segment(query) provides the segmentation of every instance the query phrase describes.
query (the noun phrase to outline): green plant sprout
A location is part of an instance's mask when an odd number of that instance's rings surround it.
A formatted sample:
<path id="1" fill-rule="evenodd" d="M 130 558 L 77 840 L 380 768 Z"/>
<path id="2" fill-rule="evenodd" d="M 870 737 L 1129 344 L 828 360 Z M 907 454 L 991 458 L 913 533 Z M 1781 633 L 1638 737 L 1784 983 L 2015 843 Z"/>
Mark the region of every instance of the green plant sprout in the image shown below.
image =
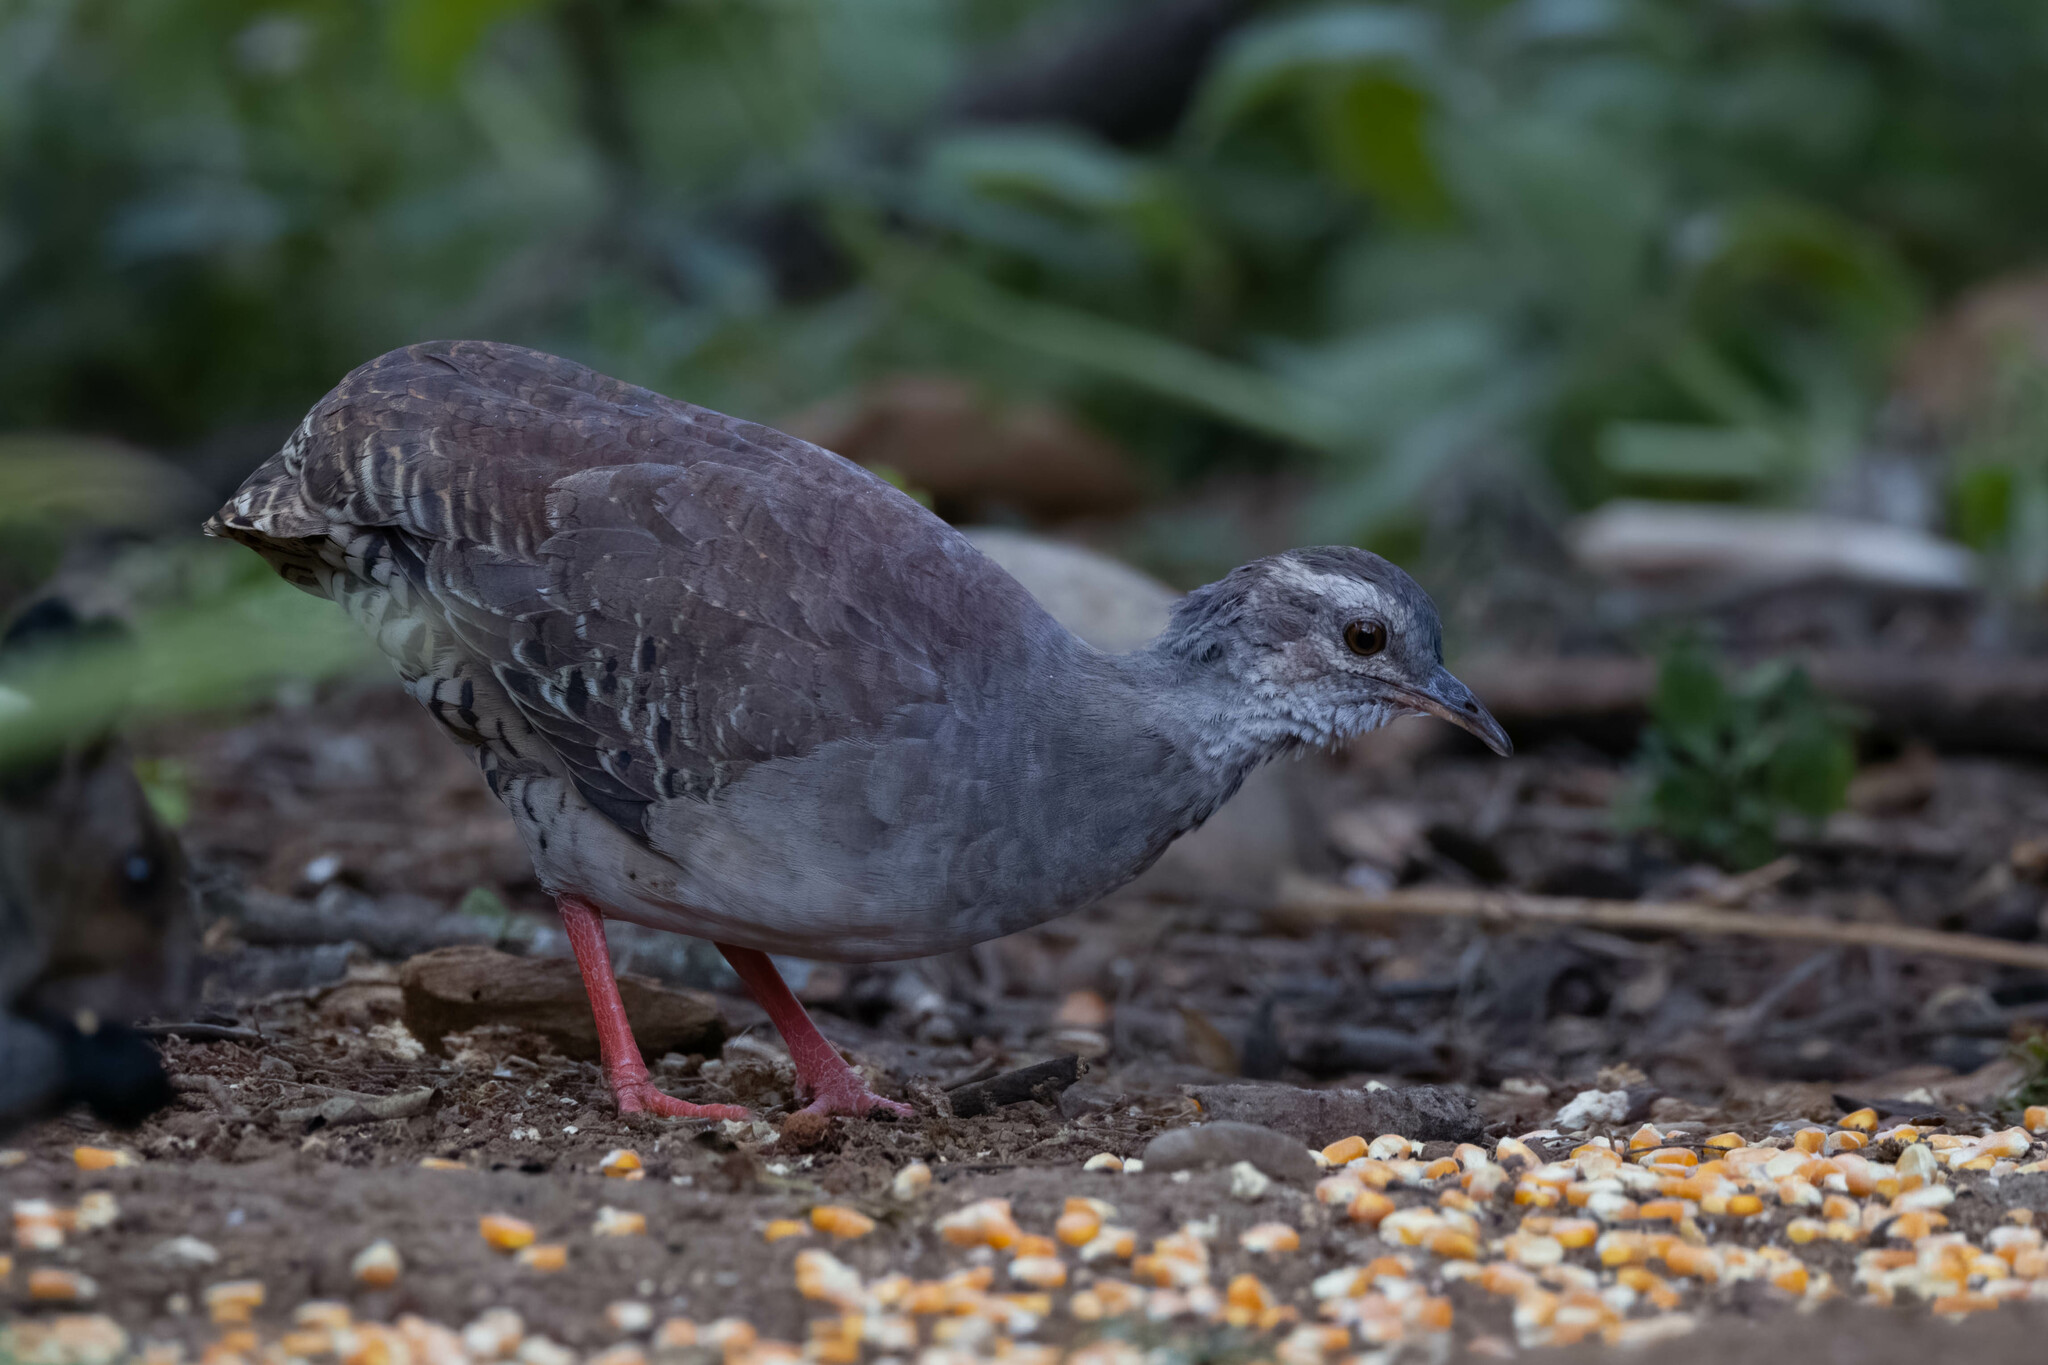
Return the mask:
<path id="1" fill-rule="evenodd" d="M 1760 865 L 1777 854 L 1779 823 L 1788 816 L 1817 820 L 1842 807 L 1855 762 L 1851 730 L 1841 711 L 1819 695 L 1803 669 L 1786 661 L 1766 662 L 1730 682 L 1712 653 L 1696 639 L 1678 640 L 1663 653 L 1647 726 L 1635 762 L 1635 779 L 1625 792 L 1619 816 L 1626 827 L 1654 829 L 1688 852 L 1736 870 Z"/>

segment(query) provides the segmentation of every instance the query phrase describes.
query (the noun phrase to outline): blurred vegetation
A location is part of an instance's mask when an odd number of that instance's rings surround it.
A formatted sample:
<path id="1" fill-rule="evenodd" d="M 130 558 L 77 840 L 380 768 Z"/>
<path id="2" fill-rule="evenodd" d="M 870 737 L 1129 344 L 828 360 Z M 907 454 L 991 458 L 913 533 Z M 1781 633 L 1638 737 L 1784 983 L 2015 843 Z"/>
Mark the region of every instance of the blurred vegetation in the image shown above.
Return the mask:
<path id="1" fill-rule="evenodd" d="M 2048 122 L 2015 116 L 2048 81 L 2048 8 L 2032 0 L 1446 0 L 1424 4 L 1207 4 L 1232 22 L 1185 103 L 1152 129 L 1086 117 L 974 118 L 975 96 L 1021 54 L 1063 51 L 1134 7 L 1052 0 L 429 0 L 369 8 L 339 0 L 20 0 L 0 23 L 0 429 L 84 430 L 245 464 L 353 364 L 425 336 L 483 335 L 537 345 L 709 405 L 769 420 L 862 379 L 906 367 L 963 371 L 999 390 L 1058 396 L 1126 440 L 1167 480 L 1222 467 L 1307 466 L 1321 481 L 1303 535 L 1357 540 L 1384 533 L 1443 471 L 1484 456 L 1589 505 L 1619 490 L 1795 500 L 1850 453 L 1866 430 L 1893 348 L 1931 298 L 2026 260 L 2048 228 Z M 1981 475 L 1957 496 L 1980 511 L 1996 493 Z"/>
<path id="2" fill-rule="evenodd" d="M 1621 814 L 1625 825 L 1659 831 L 1686 851 L 1739 870 L 1758 866 L 1777 855 L 1779 824 L 1787 816 L 1818 820 L 1843 807 L 1856 762 L 1852 734 L 1838 708 L 1819 696 L 1803 669 L 1777 660 L 1760 665 L 1731 683 L 1712 653 L 1694 638 L 1675 641 L 1663 652 L 1650 712 Z"/>

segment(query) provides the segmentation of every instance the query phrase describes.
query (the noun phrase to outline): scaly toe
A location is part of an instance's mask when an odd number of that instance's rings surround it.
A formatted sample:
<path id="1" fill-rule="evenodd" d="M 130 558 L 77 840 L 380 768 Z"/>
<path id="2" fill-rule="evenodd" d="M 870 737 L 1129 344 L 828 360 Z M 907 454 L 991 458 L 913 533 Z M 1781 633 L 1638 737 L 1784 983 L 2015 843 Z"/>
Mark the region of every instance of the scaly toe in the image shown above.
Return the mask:
<path id="1" fill-rule="evenodd" d="M 906 1120 L 916 1116 L 910 1106 L 877 1095 L 856 1080 L 854 1084 L 830 1087 L 820 1092 L 803 1112 L 824 1116 L 883 1117 Z"/>
<path id="2" fill-rule="evenodd" d="M 715 1104 L 703 1105 L 677 1099 L 658 1090 L 650 1083 L 639 1083 L 618 1087 L 615 1092 L 619 1112 L 623 1114 L 641 1112 L 670 1117 L 716 1120 L 745 1120 L 752 1117 L 751 1112 L 740 1106 Z"/>

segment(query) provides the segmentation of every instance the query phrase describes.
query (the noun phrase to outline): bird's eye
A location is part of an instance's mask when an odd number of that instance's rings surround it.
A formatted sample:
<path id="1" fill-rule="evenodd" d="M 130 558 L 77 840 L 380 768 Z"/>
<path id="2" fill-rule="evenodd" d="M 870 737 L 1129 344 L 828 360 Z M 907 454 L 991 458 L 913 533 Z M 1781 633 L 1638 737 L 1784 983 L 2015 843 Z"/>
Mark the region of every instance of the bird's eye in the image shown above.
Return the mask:
<path id="1" fill-rule="evenodd" d="M 1387 630 L 1384 624 L 1375 620 L 1365 619 L 1351 622 L 1344 630 L 1345 643 L 1354 654 L 1364 657 L 1375 655 L 1385 648 L 1387 641 Z"/>

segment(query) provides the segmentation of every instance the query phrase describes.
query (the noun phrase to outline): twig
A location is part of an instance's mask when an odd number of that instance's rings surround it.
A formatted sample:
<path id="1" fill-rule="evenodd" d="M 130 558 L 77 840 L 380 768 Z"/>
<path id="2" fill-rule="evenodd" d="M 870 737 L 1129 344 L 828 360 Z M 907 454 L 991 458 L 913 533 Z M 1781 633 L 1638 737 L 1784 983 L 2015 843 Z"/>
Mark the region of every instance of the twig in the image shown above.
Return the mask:
<path id="1" fill-rule="evenodd" d="M 160 1037 L 173 1036 L 196 1042 L 232 1042 L 260 1045 L 267 1041 L 263 1035 L 255 1029 L 200 1022 L 138 1024 L 131 1026 L 133 1031 L 147 1037 Z"/>
<path id="2" fill-rule="evenodd" d="M 1551 927 L 1593 925 L 1628 932 L 1748 936 L 1890 949 L 2048 971 L 2048 945 L 2018 943 L 1984 936 L 1892 925 L 1733 911 L 1698 902 L 1650 902 L 1551 897 L 1451 887 L 1416 887 L 1373 894 L 1297 876 L 1283 877 L 1274 915 L 1302 926 L 1403 916 L 1471 918 L 1502 927 Z"/>

